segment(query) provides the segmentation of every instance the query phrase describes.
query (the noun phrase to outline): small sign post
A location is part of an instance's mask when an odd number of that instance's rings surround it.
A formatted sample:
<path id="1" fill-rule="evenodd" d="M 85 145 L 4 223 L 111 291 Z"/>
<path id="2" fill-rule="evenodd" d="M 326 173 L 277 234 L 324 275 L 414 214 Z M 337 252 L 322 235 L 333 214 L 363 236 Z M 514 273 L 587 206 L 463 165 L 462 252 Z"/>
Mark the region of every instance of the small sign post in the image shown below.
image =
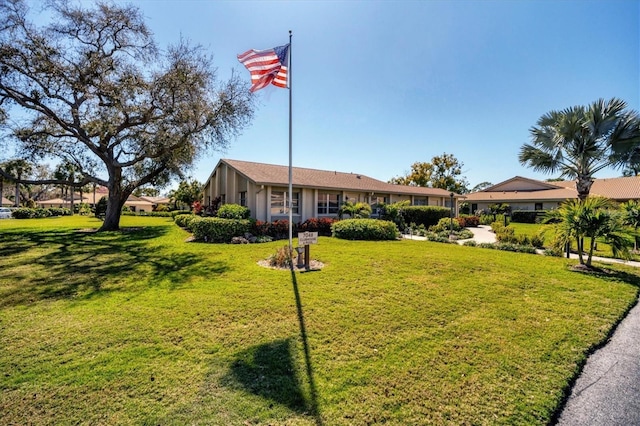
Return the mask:
<path id="1" fill-rule="evenodd" d="M 299 246 L 304 246 L 305 269 L 310 270 L 310 251 L 309 244 L 317 244 L 318 232 L 303 232 L 298 234 L 298 242 Z"/>

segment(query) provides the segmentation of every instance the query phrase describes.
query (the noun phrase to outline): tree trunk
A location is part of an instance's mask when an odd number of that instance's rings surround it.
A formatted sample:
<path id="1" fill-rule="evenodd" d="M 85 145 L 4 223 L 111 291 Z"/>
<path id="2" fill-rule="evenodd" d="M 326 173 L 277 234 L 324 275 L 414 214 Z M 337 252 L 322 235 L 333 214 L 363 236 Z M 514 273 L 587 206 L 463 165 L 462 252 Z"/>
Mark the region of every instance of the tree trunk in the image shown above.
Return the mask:
<path id="1" fill-rule="evenodd" d="M 579 235 L 577 238 L 577 247 L 579 262 L 582 265 L 584 265 L 583 253 L 582 248 L 581 239 Z"/>
<path id="2" fill-rule="evenodd" d="M 587 175 L 578 175 L 576 182 L 576 189 L 578 194 L 578 198 L 583 202 L 589 195 L 590 191 L 593 181 L 592 177 Z"/>
<path id="3" fill-rule="evenodd" d="M 109 186 L 109 193 L 107 201 L 107 207 L 104 222 L 97 232 L 106 231 L 118 231 L 120 218 L 121 218 L 122 208 L 129 194 L 124 194 L 121 187 L 111 184 Z"/>
<path id="4" fill-rule="evenodd" d="M 19 207 L 20 205 L 20 201 L 19 182 L 20 176 L 18 176 L 18 180 L 16 180 L 15 189 L 15 194 L 14 207 Z"/>
<path id="5" fill-rule="evenodd" d="M 595 245 L 596 238 L 595 237 L 591 237 L 590 248 L 588 257 L 586 265 L 590 267 L 591 267 L 592 258 Z"/>

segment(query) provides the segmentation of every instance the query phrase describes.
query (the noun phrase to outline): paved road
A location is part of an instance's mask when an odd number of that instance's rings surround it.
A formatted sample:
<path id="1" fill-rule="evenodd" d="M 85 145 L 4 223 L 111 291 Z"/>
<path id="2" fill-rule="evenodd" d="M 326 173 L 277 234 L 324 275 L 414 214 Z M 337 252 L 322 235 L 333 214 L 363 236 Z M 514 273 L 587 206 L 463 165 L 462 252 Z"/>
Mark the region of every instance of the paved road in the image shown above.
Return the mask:
<path id="1" fill-rule="evenodd" d="M 623 321 L 619 324 L 610 340 L 601 348 L 590 355 L 581 373 L 573 387 L 570 395 L 556 423 L 559 426 L 640 426 L 640 304 L 636 304 Z M 474 233 L 473 239 L 477 242 L 495 242 L 495 237 L 488 226 L 482 226 L 478 228 L 467 228 Z M 612 263 L 622 263 L 640 268 L 640 262 L 632 262 L 615 259 L 594 257 L 593 261 Z M 578 255 L 572 255 L 574 259 Z"/>

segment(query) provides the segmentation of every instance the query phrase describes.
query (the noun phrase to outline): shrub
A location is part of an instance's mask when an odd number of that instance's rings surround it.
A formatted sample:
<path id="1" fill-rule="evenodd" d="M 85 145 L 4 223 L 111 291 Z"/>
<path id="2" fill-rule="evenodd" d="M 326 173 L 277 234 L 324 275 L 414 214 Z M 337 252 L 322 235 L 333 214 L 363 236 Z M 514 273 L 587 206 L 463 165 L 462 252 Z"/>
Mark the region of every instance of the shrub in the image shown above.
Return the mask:
<path id="1" fill-rule="evenodd" d="M 459 231 L 462 229 L 459 222 L 456 220 L 451 220 L 451 218 L 443 218 L 435 225 L 430 227 L 429 230 L 433 232 L 454 231 Z M 453 229 L 450 228 L 453 227 Z"/>
<path id="2" fill-rule="evenodd" d="M 169 212 L 169 207 L 165 204 L 158 204 L 155 209 L 155 212 Z"/>
<path id="3" fill-rule="evenodd" d="M 187 210 L 175 210 L 170 212 L 170 215 L 175 218 L 176 216 L 184 214 L 191 214 L 191 212 Z"/>
<path id="4" fill-rule="evenodd" d="M 35 208 L 37 209 L 32 209 L 33 211 L 33 216 L 31 217 L 38 218 L 44 218 L 49 217 L 51 216 L 51 212 L 48 209 L 44 208 Z"/>
<path id="5" fill-rule="evenodd" d="M 388 204 L 380 204 L 381 208 L 380 219 L 394 222 L 397 225 L 398 229 L 402 229 L 406 228 L 406 223 L 404 219 L 404 215 L 403 211 L 411 203 L 407 200 Z"/>
<path id="6" fill-rule="evenodd" d="M 174 216 L 174 221 L 178 226 L 182 228 L 186 228 L 187 226 L 187 219 L 194 216 L 191 214 L 183 214 L 185 213 Z"/>
<path id="7" fill-rule="evenodd" d="M 373 219 L 348 219 L 336 222 L 332 226 L 332 233 L 334 237 L 343 239 L 354 240 L 395 240 L 398 236 L 398 230 L 396 226 L 393 222 Z"/>
<path id="8" fill-rule="evenodd" d="M 544 255 L 548 256 L 557 257 L 562 257 L 564 254 L 563 250 L 556 248 L 551 247 L 553 248 L 548 248 L 544 251 Z"/>
<path id="9" fill-rule="evenodd" d="M 512 212 L 511 217 L 511 221 L 519 223 L 537 223 L 538 221 L 537 219 L 539 215 L 543 215 L 546 213 L 543 211 L 533 211 L 517 210 Z"/>
<path id="10" fill-rule="evenodd" d="M 318 235 L 323 236 L 332 236 L 331 227 L 336 220 L 332 218 L 311 218 L 297 225 L 298 232 L 318 232 Z"/>
<path id="11" fill-rule="evenodd" d="M 524 246 L 516 244 L 508 243 L 480 243 L 476 247 L 494 249 L 508 251 L 526 253 L 531 254 L 535 254 L 537 253 L 535 248 L 531 246 Z"/>
<path id="12" fill-rule="evenodd" d="M 371 216 L 372 210 L 371 206 L 367 203 L 360 202 L 354 203 L 347 201 L 341 206 L 339 210 L 338 215 L 341 219 L 344 215 L 348 215 L 352 218 L 367 218 Z"/>
<path id="13" fill-rule="evenodd" d="M 542 248 L 544 245 L 544 239 L 543 237 L 539 235 L 534 235 L 536 236 L 532 236 L 530 241 L 532 246 L 536 247 L 537 248 Z"/>
<path id="14" fill-rule="evenodd" d="M 469 227 L 477 227 L 480 223 L 480 218 L 477 216 L 467 216 L 463 215 L 456 218 L 460 226 L 464 228 Z"/>
<path id="15" fill-rule="evenodd" d="M 479 244 L 477 242 L 473 240 L 469 240 L 462 243 L 462 245 L 467 246 L 475 247 Z"/>
<path id="16" fill-rule="evenodd" d="M 105 215 L 106 215 L 107 203 L 107 197 L 104 196 L 100 198 L 100 199 L 96 205 L 95 210 L 95 216 L 99 218 L 104 219 Z"/>
<path id="17" fill-rule="evenodd" d="M 226 243 L 231 242 L 232 238 L 238 236 L 244 236 L 244 234 L 250 232 L 252 224 L 251 221 L 244 219 L 240 220 L 236 219 L 228 219 L 209 217 L 203 218 L 192 216 L 197 219 L 191 219 L 190 224 L 188 223 L 196 240 L 201 241 L 217 243 Z"/>
<path id="18" fill-rule="evenodd" d="M 479 220 L 481 225 L 491 225 L 494 221 L 494 215 L 490 214 L 484 214 L 484 213 L 479 216 Z"/>
<path id="19" fill-rule="evenodd" d="M 273 267 L 283 268 L 287 267 L 291 267 L 293 265 L 293 261 L 297 256 L 297 251 L 290 251 L 288 246 L 285 246 L 278 249 L 275 254 L 274 254 L 269 257 L 269 265 Z"/>
<path id="20" fill-rule="evenodd" d="M 450 217 L 450 209 L 445 207 L 431 206 L 407 206 L 402 209 L 403 217 L 406 223 L 413 223 L 417 225 L 423 224 L 426 228 L 437 224 L 440 219 Z"/>
<path id="21" fill-rule="evenodd" d="M 245 219 L 249 219 L 250 215 L 250 211 L 247 207 L 241 206 L 237 204 L 224 204 L 218 209 L 217 213 L 217 217 L 221 218 L 230 219 L 239 219 L 237 220 Z"/>
<path id="22" fill-rule="evenodd" d="M 13 218 L 20 219 L 27 219 L 35 217 L 35 211 L 34 209 L 26 208 L 18 208 L 14 210 L 13 209 L 12 216 Z"/>
<path id="23" fill-rule="evenodd" d="M 288 239 L 289 229 L 289 224 L 288 220 L 277 220 L 273 222 L 269 222 L 255 221 L 252 226 L 252 233 L 257 236 L 269 236 L 275 240 Z M 297 228 L 294 223 L 293 231 L 294 235 L 297 231 Z"/>

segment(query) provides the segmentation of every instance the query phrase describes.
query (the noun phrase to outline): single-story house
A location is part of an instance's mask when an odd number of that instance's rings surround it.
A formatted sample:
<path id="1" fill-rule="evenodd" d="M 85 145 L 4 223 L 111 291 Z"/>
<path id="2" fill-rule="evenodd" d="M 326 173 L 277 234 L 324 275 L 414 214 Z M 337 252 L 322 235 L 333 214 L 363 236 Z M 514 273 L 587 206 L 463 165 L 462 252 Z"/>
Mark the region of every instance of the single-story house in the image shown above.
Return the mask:
<path id="1" fill-rule="evenodd" d="M 5 197 L 1 197 L 1 199 L 0 206 L 5 207 L 10 207 L 14 205 L 14 203 L 6 198 Z"/>
<path id="2" fill-rule="evenodd" d="M 157 196 L 159 197 L 149 196 L 140 196 L 139 199 L 143 201 L 146 201 L 152 204 L 152 207 L 154 212 L 159 205 L 164 205 L 168 207 L 170 206 L 171 202 L 170 198 L 169 197 L 165 197 Z"/>
<path id="3" fill-rule="evenodd" d="M 293 167 L 292 172 L 293 193 L 292 200 L 292 214 L 294 222 L 302 222 L 310 218 L 331 217 L 337 216 L 339 208 L 345 202 L 363 202 L 371 204 L 374 217 L 379 213 L 377 206 L 382 203 L 388 204 L 401 201 L 409 201 L 411 205 L 426 205 L 450 207 L 453 201 L 455 214 L 457 214 L 457 202 L 462 196 L 442 189 L 411 186 L 396 185 L 377 180 L 361 174 Z M 221 204 L 232 203 L 248 207 L 253 218 L 264 221 L 288 219 L 286 205 L 288 201 L 289 167 L 285 166 L 227 159 L 221 159 L 211 173 L 204 186 L 204 206 L 210 206 L 217 197 L 221 197 Z"/>
<path id="4" fill-rule="evenodd" d="M 92 191 L 82 193 L 82 199 L 79 193 L 75 193 L 73 203 L 75 205 L 86 203 L 90 205 L 95 205 L 103 196 L 107 196 L 108 194 L 104 188 L 99 188 L 95 193 Z M 151 212 L 154 208 L 153 204 L 150 202 L 134 196 L 130 196 L 125 203 L 125 206 L 134 212 Z M 53 199 L 36 201 L 36 203 L 39 207 L 46 208 L 54 207 L 55 208 L 71 208 L 71 200 L 69 196 L 64 198 L 57 198 Z"/>
<path id="5" fill-rule="evenodd" d="M 542 181 L 516 176 L 512 178 L 475 193 L 467 194 L 464 201 L 469 203 L 471 212 L 488 209 L 489 205 L 505 203 L 510 205 L 511 210 L 547 210 L 557 208 L 560 204 L 568 199 L 578 199 L 575 181 Z M 618 202 L 623 202 L 633 199 L 640 199 L 640 177 L 628 177 L 595 179 L 590 191 L 590 195 L 602 196 Z"/>

